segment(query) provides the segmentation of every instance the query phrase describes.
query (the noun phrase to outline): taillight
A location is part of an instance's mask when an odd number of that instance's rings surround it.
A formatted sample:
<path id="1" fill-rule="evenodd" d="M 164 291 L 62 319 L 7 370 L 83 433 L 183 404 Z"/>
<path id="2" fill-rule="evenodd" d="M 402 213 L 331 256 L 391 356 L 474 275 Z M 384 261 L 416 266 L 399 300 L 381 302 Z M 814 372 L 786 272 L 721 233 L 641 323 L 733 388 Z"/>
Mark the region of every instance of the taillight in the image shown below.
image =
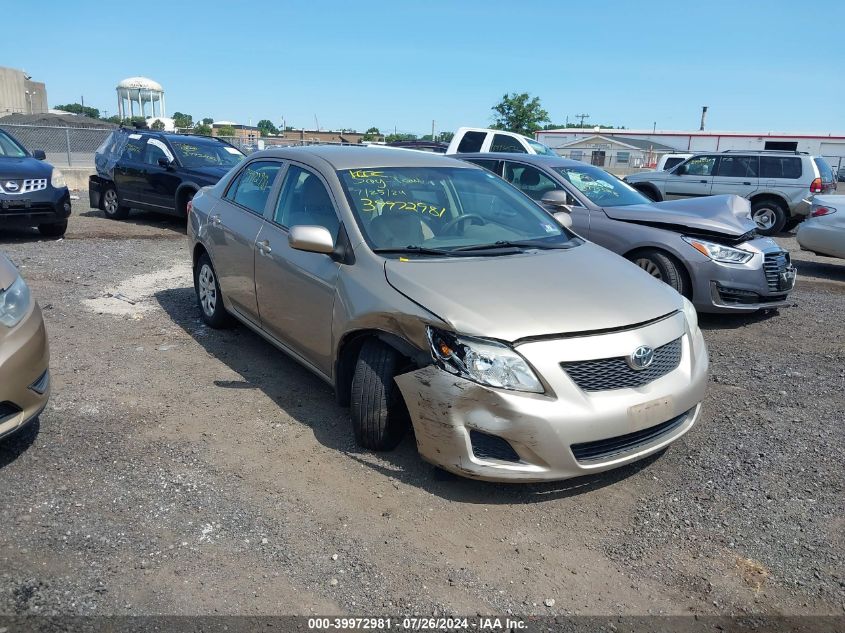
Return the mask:
<path id="1" fill-rule="evenodd" d="M 821 178 L 815 178 L 812 182 L 810 186 L 810 193 L 821 193 L 823 190 L 823 184 Z"/>
<path id="2" fill-rule="evenodd" d="M 814 209 L 811 214 L 811 217 L 817 217 L 829 215 L 835 213 L 837 209 L 821 206 Z"/>

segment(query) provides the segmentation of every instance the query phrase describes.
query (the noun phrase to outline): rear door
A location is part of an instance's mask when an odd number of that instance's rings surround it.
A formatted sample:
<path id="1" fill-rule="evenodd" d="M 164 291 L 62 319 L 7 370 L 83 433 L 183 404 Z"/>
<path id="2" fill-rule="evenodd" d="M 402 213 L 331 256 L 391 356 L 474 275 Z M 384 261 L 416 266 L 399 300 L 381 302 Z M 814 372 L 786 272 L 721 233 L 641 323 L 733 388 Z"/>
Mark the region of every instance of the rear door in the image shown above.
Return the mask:
<path id="1" fill-rule="evenodd" d="M 277 176 L 282 166 L 282 161 L 264 159 L 252 161 L 245 165 L 229 185 L 220 203 L 215 206 L 209 219 L 208 242 L 221 290 L 236 310 L 256 324 L 260 323 L 255 287 L 255 261 L 256 241 L 264 221 L 264 212 Z"/>
<path id="2" fill-rule="evenodd" d="M 809 187 L 813 174 L 804 174 L 801 156 L 776 156 L 760 156 L 760 190 L 779 192 L 790 201 L 800 200 L 810 194 Z"/>
<path id="3" fill-rule="evenodd" d="M 144 164 L 143 163 L 143 154 L 146 142 L 141 134 L 130 134 L 126 145 L 120 158 L 113 169 L 113 178 L 120 202 L 127 206 L 133 206 L 133 203 L 137 203 L 137 197 L 142 185 Z"/>
<path id="4" fill-rule="evenodd" d="M 667 200 L 710 195 L 713 179 L 719 156 L 715 155 L 703 155 L 694 157 L 683 163 L 667 174 L 663 196 Z"/>
<path id="5" fill-rule="evenodd" d="M 713 178 L 713 184 L 711 190 L 711 195 L 732 194 L 748 198 L 759 188 L 759 157 L 755 155 L 739 155 L 730 153 L 722 155 L 716 167 L 716 172 Z"/>

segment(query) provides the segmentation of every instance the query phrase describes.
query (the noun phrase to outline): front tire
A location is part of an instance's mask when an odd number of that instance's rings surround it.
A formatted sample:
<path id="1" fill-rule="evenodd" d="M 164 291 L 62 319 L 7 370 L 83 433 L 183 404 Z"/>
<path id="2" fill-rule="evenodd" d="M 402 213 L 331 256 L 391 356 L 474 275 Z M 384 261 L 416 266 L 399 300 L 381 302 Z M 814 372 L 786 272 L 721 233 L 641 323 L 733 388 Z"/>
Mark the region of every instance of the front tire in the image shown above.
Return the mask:
<path id="1" fill-rule="evenodd" d="M 757 226 L 758 233 L 767 236 L 778 234 L 783 230 L 787 221 L 787 214 L 780 203 L 770 200 L 763 200 L 752 204 L 751 215 Z"/>
<path id="2" fill-rule="evenodd" d="M 667 254 L 655 249 L 648 249 L 639 252 L 629 257 L 631 261 L 654 277 L 668 284 L 683 296 L 689 296 L 690 290 L 685 273 L 679 263 L 672 257 Z"/>
<path id="3" fill-rule="evenodd" d="M 208 255 L 204 253 L 199 258 L 194 270 L 194 282 L 197 299 L 203 321 L 212 328 L 219 329 L 229 327 L 232 323 L 232 319 L 224 307 L 221 292 L 214 268 Z"/>
<path id="4" fill-rule="evenodd" d="M 41 234 L 46 237 L 53 237 L 57 238 L 65 235 L 68 225 L 68 221 L 66 220 L 62 222 L 47 224 L 42 224 L 38 225 L 38 229 Z"/>
<path id="5" fill-rule="evenodd" d="M 391 450 L 399 444 L 408 426 L 408 415 L 400 392 L 394 380 L 402 358 L 395 349 L 376 339 L 370 339 L 365 342 L 360 351 L 352 381 L 351 392 L 351 418 L 356 441 L 362 447 L 378 451 Z"/>
<path id="6" fill-rule="evenodd" d="M 120 205 L 116 189 L 112 184 L 105 189 L 102 198 L 102 209 L 107 217 L 112 219 L 119 220 L 126 219 L 129 214 L 129 207 Z"/>

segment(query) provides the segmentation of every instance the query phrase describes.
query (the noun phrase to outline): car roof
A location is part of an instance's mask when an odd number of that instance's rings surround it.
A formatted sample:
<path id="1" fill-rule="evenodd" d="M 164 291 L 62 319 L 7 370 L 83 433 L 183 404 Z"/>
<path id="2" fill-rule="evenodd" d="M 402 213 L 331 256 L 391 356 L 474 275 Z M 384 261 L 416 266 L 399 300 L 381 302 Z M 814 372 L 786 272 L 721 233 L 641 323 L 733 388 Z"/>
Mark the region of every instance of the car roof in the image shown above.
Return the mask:
<path id="1" fill-rule="evenodd" d="M 159 130 L 154 130 L 146 128 L 137 129 L 129 128 L 120 128 L 129 134 L 154 135 L 164 137 L 168 139 L 175 138 L 177 139 L 182 138 L 197 140 L 204 140 L 222 143 L 227 143 L 224 140 L 208 136 L 196 134 L 184 134 Z"/>
<path id="2" fill-rule="evenodd" d="M 513 160 L 550 167 L 563 166 L 584 166 L 589 164 L 582 161 L 545 155 L 521 153 L 493 152 L 479 152 L 475 153 L 462 153 L 454 154 L 455 158 L 465 159 L 478 158 L 496 160 Z"/>
<path id="3" fill-rule="evenodd" d="M 315 145 L 274 149 L 267 149 L 250 154 L 249 158 L 264 157 L 273 157 L 294 160 L 304 160 L 318 158 L 329 164 L 334 170 L 388 167 L 469 167 L 466 163 L 438 153 L 410 150 L 411 149 L 382 146 L 332 145 Z"/>

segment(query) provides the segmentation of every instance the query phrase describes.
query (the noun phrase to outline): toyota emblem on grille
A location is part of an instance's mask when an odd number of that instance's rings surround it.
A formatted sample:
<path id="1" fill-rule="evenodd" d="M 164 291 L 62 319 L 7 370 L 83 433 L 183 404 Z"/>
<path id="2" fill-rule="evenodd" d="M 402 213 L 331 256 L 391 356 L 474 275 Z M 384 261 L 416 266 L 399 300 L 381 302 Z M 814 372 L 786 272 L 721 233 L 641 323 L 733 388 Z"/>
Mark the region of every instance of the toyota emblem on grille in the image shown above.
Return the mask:
<path id="1" fill-rule="evenodd" d="M 16 191 L 19 189 L 19 184 L 13 181 L 8 181 L 4 183 L 4 187 L 7 191 L 11 192 Z"/>
<path id="2" fill-rule="evenodd" d="M 654 350 L 648 346 L 641 346 L 634 350 L 634 351 L 627 360 L 629 366 L 635 370 L 643 370 L 647 368 L 652 364 L 654 357 Z"/>

